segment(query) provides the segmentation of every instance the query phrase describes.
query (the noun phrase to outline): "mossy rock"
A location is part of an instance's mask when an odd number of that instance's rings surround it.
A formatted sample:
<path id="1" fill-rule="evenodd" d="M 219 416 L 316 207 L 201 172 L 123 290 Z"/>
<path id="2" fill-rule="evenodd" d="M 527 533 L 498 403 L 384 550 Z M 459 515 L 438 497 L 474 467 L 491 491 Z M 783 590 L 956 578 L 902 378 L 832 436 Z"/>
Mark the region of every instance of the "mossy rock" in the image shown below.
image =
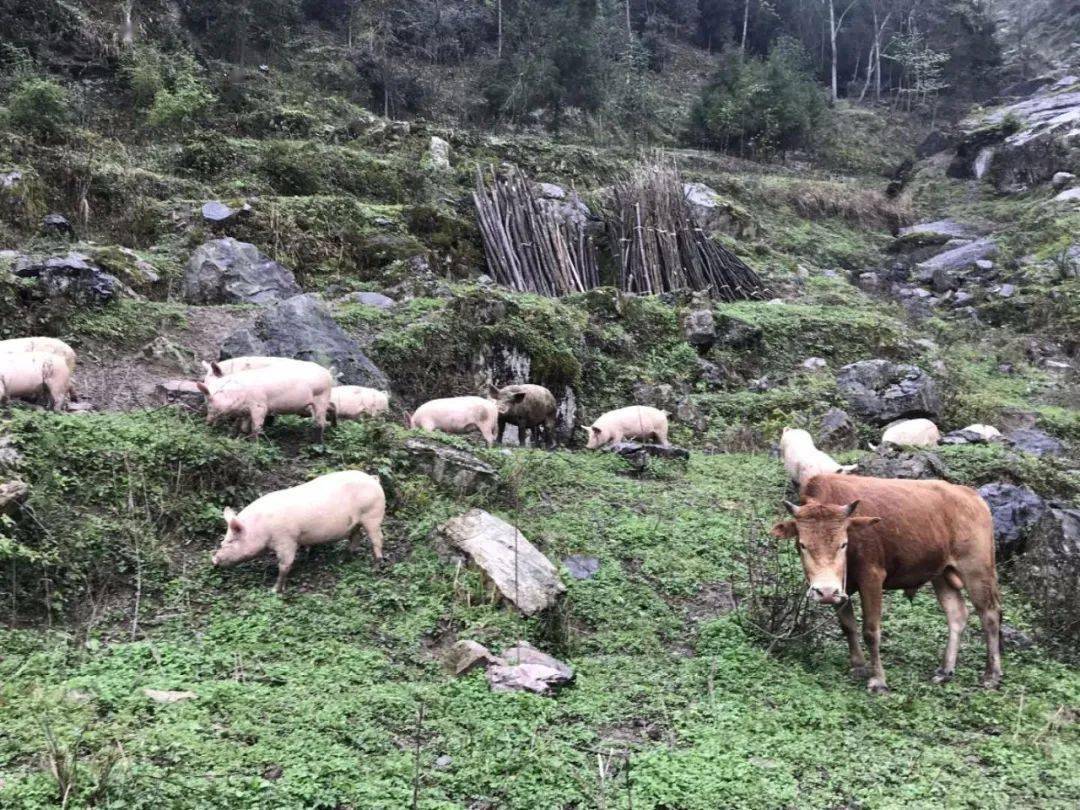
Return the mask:
<path id="1" fill-rule="evenodd" d="M 47 213 L 45 189 L 42 179 L 35 169 L 26 166 L 0 167 L 0 221 L 17 229 L 28 231 L 37 229 L 43 216 Z"/>

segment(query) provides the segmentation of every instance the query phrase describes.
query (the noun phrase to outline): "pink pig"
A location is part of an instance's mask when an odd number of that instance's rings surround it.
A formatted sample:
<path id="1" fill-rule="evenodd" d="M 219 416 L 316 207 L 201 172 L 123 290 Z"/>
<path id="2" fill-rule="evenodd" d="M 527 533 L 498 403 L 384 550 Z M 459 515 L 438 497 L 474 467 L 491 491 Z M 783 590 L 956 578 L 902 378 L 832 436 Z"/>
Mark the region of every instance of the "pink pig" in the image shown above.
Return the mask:
<path id="1" fill-rule="evenodd" d="M 297 486 L 269 493 L 257 499 L 237 514 L 229 507 L 223 511 L 228 529 L 220 547 L 212 556 L 213 566 L 229 566 L 252 559 L 271 550 L 277 557 L 278 575 L 273 591 L 280 595 L 300 547 L 321 544 L 349 537 L 349 551 L 359 552 L 358 528 L 362 527 L 370 539 L 376 560 L 382 560 L 383 535 L 381 527 L 385 514 L 385 496 L 378 478 L 359 471 L 349 470 L 327 474 Z"/>
<path id="2" fill-rule="evenodd" d="M 456 397 L 430 400 L 419 407 L 411 416 L 410 428 L 428 431 L 438 430 L 452 434 L 462 434 L 474 429 L 479 430 L 489 448 L 494 444 L 496 434 L 498 417 L 498 404 L 496 400 L 475 396 Z"/>
<path id="3" fill-rule="evenodd" d="M 331 389 L 331 403 L 339 419 L 357 419 L 365 415 L 375 416 L 388 410 L 389 404 L 389 398 L 387 393 L 376 389 L 359 386 L 337 386 Z"/>
<path id="4" fill-rule="evenodd" d="M 62 410 L 73 391 L 69 368 L 63 357 L 47 352 L 14 352 L 0 355 L 0 403 L 10 398 L 37 399 L 42 393 L 47 394 L 47 406 L 55 410 Z"/>
<path id="5" fill-rule="evenodd" d="M 26 337 L 4 340 L 0 341 L 0 354 L 15 353 L 41 353 L 52 354 L 63 358 L 69 372 L 74 372 L 76 365 L 76 353 L 69 345 L 60 339 L 49 337 Z"/>
<path id="6" fill-rule="evenodd" d="M 647 441 L 651 439 L 664 446 L 668 445 L 668 421 L 666 412 L 647 406 L 630 406 L 608 412 L 596 419 L 590 428 L 587 449 L 596 449 L 608 444 L 616 444 L 628 439 Z"/>
<path id="7" fill-rule="evenodd" d="M 291 358 L 271 356 L 243 356 L 220 361 L 202 362 L 205 371 L 204 382 L 210 385 L 212 380 L 235 374 L 240 372 L 276 366 L 283 366 L 300 364 L 300 368 L 311 366 L 323 368 L 316 363 Z"/>
<path id="8" fill-rule="evenodd" d="M 254 436 L 259 436 L 268 414 L 312 414 L 321 436 L 325 428 L 329 409 L 332 378 L 329 371 L 314 363 L 299 363 L 281 364 L 239 372 L 196 384 L 207 400 L 207 422 L 211 424 L 226 416 L 242 416 L 242 429 Z"/>

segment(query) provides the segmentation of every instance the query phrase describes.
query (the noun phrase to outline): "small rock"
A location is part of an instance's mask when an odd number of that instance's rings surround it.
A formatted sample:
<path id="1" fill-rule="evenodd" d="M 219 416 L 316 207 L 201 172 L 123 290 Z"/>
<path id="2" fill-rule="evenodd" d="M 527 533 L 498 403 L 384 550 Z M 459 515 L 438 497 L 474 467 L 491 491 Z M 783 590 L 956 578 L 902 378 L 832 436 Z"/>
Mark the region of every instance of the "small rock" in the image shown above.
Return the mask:
<path id="1" fill-rule="evenodd" d="M 472 640 L 458 640 L 445 655 L 444 662 L 447 668 L 456 676 L 460 676 L 479 668 L 485 669 L 493 665 L 502 665 L 506 662 L 492 653 L 484 645 Z"/>
<path id="2" fill-rule="evenodd" d="M 1056 196 L 1053 201 L 1060 203 L 1065 203 L 1080 202 L 1080 186 L 1063 191 Z"/>
<path id="3" fill-rule="evenodd" d="M 1076 179 L 1076 175 L 1070 172 L 1061 171 L 1054 174 L 1051 181 L 1052 187 L 1056 190 L 1060 190 L 1064 189 L 1073 183 Z"/>
<path id="4" fill-rule="evenodd" d="M 194 380 L 169 380 L 157 384 L 156 391 L 166 404 L 179 404 L 192 411 L 201 412 L 205 410 L 205 398 Z"/>
<path id="5" fill-rule="evenodd" d="M 508 665 L 490 667 L 487 671 L 487 677 L 493 692 L 528 691 L 540 694 L 549 694 L 553 687 L 564 684 L 572 680 L 574 676 L 573 669 L 564 663 L 538 650 L 523 640 L 513 647 L 504 650 L 501 656 Z"/>
<path id="6" fill-rule="evenodd" d="M 29 494 L 29 486 L 21 481 L 16 480 L 0 483 L 0 514 L 8 514 L 13 513 L 18 506 L 25 501 Z"/>
<path id="7" fill-rule="evenodd" d="M 759 348 L 762 344 L 764 334 L 761 327 L 739 318 L 728 315 L 723 315 L 716 318 L 717 343 L 725 347 L 737 350 Z"/>
<path id="8" fill-rule="evenodd" d="M 987 272 L 995 268 L 995 264 L 993 261 L 986 259 L 979 259 L 973 264 L 977 269 L 984 272 Z"/>
<path id="9" fill-rule="evenodd" d="M 1031 648 L 1035 645 L 1033 639 L 1025 633 L 1007 623 L 1002 622 L 1000 629 L 1001 640 L 1005 649 L 1020 650 L 1026 650 Z"/>
<path id="10" fill-rule="evenodd" d="M 432 136 L 430 140 L 428 151 L 431 167 L 442 172 L 450 169 L 450 145 L 447 141 L 437 136 Z"/>
<path id="11" fill-rule="evenodd" d="M 586 580 L 592 578 L 599 570 L 600 566 L 600 562 L 597 558 L 580 555 L 572 555 L 563 559 L 562 562 L 572 577 L 577 580 Z"/>
<path id="12" fill-rule="evenodd" d="M 855 282 L 856 286 L 865 291 L 869 292 L 878 291 L 882 286 L 881 278 L 876 272 L 867 271 L 858 275 Z"/>
<path id="13" fill-rule="evenodd" d="M 824 414 L 817 436 L 819 446 L 826 451 L 837 452 L 857 449 L 858 444 L 858 436 L 856 428 L 849 415 L 843 410 L 836 408 L 832 408 Z"/>
<path id="14" fill-rule="evenodd" d="M 712 311 L 707 309 L 700 309 L 688 312 L 683 325 L 683 331 L 686 341 L 703 353 L 713 346 L 716 340 L 716 329 L 714 316 Z"/>
<path id="15" fill-rule="evenodd" d="M 959 288 L 960 284 L 956 277 L 946 269 L 938 267 L 933 271 L 931 280 L 934 291 L 939 293 L 943 293 L 955 290 Z"/>
<path id="16" fill-rule="evenodd" d="M 281 778 L 283 774 L 283 766 L 275 764 L 268 767 L 262 774 L 262 778 L 267 781 L 275 781 Z"/>
<path id="17" fill-rule="evenodd" d="M 45 216 L 42 221 L 42 231 L 48 235 L 69 237 L 74 236 L 74 230 L 67 218 L 60 214 L 56 213 L 50 213 Z"/>
<path id="18" fill-rule="evenodd" d="M 1006 435 L 1006 439 L 1017 449 L 1036 456 L 1061 456 L 1065 454 L 1065 447 L 1061 441 L 1040 430 L 1032 428 L 1019 428 L 1009 431 Z"/>
<path id="19" fill-rule="evenodd" d="M 197 698 L 195 692 L 185 691 L 155 690 L 157 689 L 144 688 L 142 691 L 145 696 L 156 702 L 166 704 L 171 704 Z"/>
<path id="20" fill-rule="evenodd" d="M 824 370 L 828 367 L 827 361 L 823 358 L 817 357 L 810 357 L 802 360 L 801 367 L 805 370 L 811 372 L 816 372 Z"/>
<path id="21" fill-rule="evenodd" d="M 997 290 L 996 293 L 1000 298 L 1009 298 L 1016 294 L 1017 288 L 1012 284 L 1006 283 L 1001 285 Z"/>
<path id="22" fill-rule="evenodd" d="M 453 763 L 453 758 L 449 755 L 444 754 L 438 757 L 435 761 L 435 768 L 438 770 L 445 770 L 451 767 Z"/>
<path id="23" fill-rule="evenodd" d="M 21 465 L 23 461 L 23 457 L 19 451 L 15 448 L 13 436 L 7 435 L 0 435 L 0 469 L 13 469 Z"/>
<path id="24" fill-rule="evenodd" d="M 341 301 L 356 303 L 384 310 L 392 308 L 397 303 L 394 299 L 376 292 L 356 292 L 343 297 Z"/>

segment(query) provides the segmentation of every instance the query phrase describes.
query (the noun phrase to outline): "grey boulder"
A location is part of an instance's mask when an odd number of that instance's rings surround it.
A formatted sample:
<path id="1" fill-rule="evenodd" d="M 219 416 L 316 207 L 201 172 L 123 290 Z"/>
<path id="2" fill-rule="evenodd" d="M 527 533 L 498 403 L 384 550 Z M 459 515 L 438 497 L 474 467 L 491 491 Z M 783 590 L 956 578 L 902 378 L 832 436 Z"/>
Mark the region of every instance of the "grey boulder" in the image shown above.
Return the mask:
<path id="1" fill-rule="evenodd" d="M 978 491 L 990 508 L 993 517 L 995 544 L 998 552 L 1004 556 L 1010 556 L 1023 550 L 1029 536 L 1034 528 L 1046 514 L 1048 508 L 1044 500 L 1028 488 L 1008 483 L 996 482 L 981 486 Z"/>
<path id="2" fill-rule="evenodd" d="M 296 296 L 266 307 L 250 322 L 241 327 L 226 338 L 220 352 L 221 359 L 250 355 L 286 357 L 314 362 L 335 369 L 342 384 L 358 385 L 387 390 L 390 384 L 388 378 L 361 350 L 360 345 L 339 326 L 327 308 L 312 294 Z"/>
<path id="3" fill-rule="evenodd" d="M 837 387 L 857 416 L 880 426 L 899 419 L 923 417 L 936 419 L 942 407 L 934 380 L 922 369 L 914 365 L 893 363 L 882 358 L 853 363 L 841 368 L 837 378 Z"/>
<path id="4" fill-rule="evenodd" d="M 290 270 L 262 253 L 254 245 L 227 237 L 206 242 L 195 250 L 186 265 L 184 277 L 184 296 L 186 301 L 193 304 L 268 304 L 297 295 L 301 290 Z"/>

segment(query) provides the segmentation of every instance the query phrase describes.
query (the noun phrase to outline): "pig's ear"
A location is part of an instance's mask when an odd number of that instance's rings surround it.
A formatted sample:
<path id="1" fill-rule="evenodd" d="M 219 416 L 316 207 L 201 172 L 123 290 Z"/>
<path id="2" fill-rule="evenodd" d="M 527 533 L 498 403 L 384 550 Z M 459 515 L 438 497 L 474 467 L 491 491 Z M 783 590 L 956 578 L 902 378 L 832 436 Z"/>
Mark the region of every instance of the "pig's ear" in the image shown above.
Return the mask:
<path id="1" fill-rule="evenodd" d="M 519 392 L 512 395 L 511 402 L 515 404 L 520 403 L 526 398 L 526 394 L 523 392 Z"/>
<path id="2" fill-rule="evenodd" d="M 213 367 L 211 363 L 202 360 L 202 364 L 204 371 L 204 375 L 210 375 L 213 371 Z"/>
<path id="3" fill-rule="evenodd" d="M 206 396 L 210 396 L 210 390 L 205 384 L 205 383 L 200 381 L 196 383 L 196 386 L 201 393 Z"/>
<path id="4" fill-rule="evenodd" d="M 213 375 L 217 377 L 225 376 L 217 362 L 211 362 L 209 365 Z"/>
<path id="5" fill-rule="evenodd" d="M 778 538 L 793 538 L 797 536 L 797 529 L 795 521 L 783 521 L 776 524 L 771 530 L 771 535 Z"/>
<path id="6" fill-rule="evenodd" d="M 594 435 L 600 435 L 601 432 L 600 428 L 597 427 L 592 425 L 590 429 Z"/>
<path id="7" fill-rule="evenodd" d="M 488 385 L 488 393 L 489 397 L 494 399 L 498 399 L 500 394 L 500 389 L 493 384 Z"/>
<path id="8" fill-rule="evenodd" d="M 223 519 L 227 522 L 231 522 L 236 516 L 236 512 L 230 507 L 225 507 L 223 510 Z"/>

